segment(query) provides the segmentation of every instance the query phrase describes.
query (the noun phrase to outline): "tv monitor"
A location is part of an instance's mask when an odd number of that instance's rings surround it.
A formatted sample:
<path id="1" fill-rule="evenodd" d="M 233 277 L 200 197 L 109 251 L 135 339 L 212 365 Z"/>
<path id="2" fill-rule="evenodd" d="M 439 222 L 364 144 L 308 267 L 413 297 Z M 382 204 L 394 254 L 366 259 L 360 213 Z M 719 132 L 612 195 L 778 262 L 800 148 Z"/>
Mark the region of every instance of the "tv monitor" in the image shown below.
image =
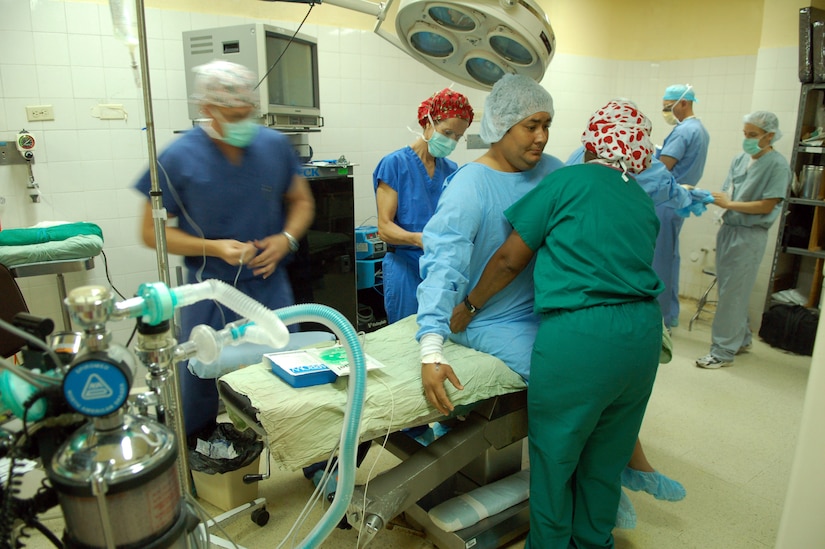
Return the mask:
<path id="1" fill-rule="evenodd" d="M 323 119 L 320 114 L 317 41 L 314 37 L 262 23 L 240 25 L 183 32 L 184 61 L 187 93 L 190 97 L 193 91 L 194 75 L 192 68 L 218 59 L 234 62 L 250 68 L 257 76 L 260 83 L 258 90 L 261 115 L 265 124 L 281 129 L 297 131 L 307 131 L 316 130 L 323 126 Z M 189 119 L 196 120 L 203 117 L 197 104 L 189 104 Z"/>

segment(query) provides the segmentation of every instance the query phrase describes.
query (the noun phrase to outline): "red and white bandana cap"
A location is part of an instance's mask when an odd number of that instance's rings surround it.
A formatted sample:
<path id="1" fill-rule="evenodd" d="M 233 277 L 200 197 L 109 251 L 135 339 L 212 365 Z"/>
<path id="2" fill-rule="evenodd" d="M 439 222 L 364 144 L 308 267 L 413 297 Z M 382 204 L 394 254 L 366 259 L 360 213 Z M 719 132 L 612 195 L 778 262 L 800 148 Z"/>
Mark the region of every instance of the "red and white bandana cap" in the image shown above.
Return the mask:
<path id="1" fill-rule="evenodd" d="M 464 95 L 448 88 L 445 88 L 422 102 L 418 109 L 418 120 L 421 127 L 425 128 L 431 117 L 433 123 L 454 118 L 459 118 L 465 120 L 470 124 L 473 120 L 474 113 L 469 101 Z"/>
<path id="2" fill-rule="evenodd" d="M 593 114 L 587 125 L 581 140 L 586 149 L 598 157 L 591 161 L 622 169 L 624 179 L 628 171 L 637 174 L 649 167 L 654 147 L 650 139 L 652 124 L 633 102 L 623 99 L 614 99 Z"/>

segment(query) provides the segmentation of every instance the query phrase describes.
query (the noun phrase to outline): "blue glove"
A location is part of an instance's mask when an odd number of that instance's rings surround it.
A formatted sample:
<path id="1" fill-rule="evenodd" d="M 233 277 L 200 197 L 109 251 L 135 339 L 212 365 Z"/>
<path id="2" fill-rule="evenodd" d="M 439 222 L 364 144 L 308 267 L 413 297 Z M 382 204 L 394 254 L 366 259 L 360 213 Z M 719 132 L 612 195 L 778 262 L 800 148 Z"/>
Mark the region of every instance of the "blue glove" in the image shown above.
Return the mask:
<path id="1" fill-rule="evenodd" d="M 689 191 L 691 199 L 691 204 L 685 207 L 676 210 L 676 214 L 684 218 L 688 218 L 692 212 L 695 216 L 701 216 L 702 213 L 706 211 L 706 204 L 712 203 L 714 201 L 713 197 L 709 191 L 702 189 L 693 189 Z"/>

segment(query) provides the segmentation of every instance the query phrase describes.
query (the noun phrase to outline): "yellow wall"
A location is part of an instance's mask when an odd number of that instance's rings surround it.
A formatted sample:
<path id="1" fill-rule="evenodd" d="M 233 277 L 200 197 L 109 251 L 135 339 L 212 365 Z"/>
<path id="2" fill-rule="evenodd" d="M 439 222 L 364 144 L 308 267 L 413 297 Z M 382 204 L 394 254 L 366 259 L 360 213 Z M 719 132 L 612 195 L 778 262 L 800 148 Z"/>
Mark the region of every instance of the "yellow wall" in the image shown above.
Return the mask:
<path id="1" fill-rule="evenodd" d="M 825 10 L 825 0 L 693 0 L 689 2 L 671 0 L 535 0 L 547 13 L 556 34 L 558 52 L 569 54 L 621 60 L 667 60 L 740 55 L 755 55 L 760 47 L 780 47 L 795 46 L 798 41 L 798 10 L 808 4 Z M 256 0 L 145 0 L 146 7 L 172 10 L 231 14 L 246 17 L 300 22 L 308 10 L 308 5 L 286 2 L 267 2 Z M 322 3 L 314 7 L 306 23 L 371 30 L 376 22 L 372 16 Z M 384 28 L 394 33 L 394 13 L 401 0 L 396 0 Z"/>
<path id="2" fill-rule="evenodd" d="M 762 0 L 693 0 L 689 2 L 665 0 L 538 0 L 549 17 L 556 33 L 558 52 L 611 59 L 634 60 L 666 60 L 734 55 L 753 55 L 758 51 L 762 20 Z"/>
<path id="3" fill-rule="evenodd" d="M 767 48 L 775 47 L 796 46 L 798 42 L 799 26 L 799 9 L 806 6 L 812 6 L 825 10 L 825 0 L 811 0 L 807 1 L 799 0 L 764 0 L 764 15 L 762 25 L 762 38 L 760 46 Z"/>

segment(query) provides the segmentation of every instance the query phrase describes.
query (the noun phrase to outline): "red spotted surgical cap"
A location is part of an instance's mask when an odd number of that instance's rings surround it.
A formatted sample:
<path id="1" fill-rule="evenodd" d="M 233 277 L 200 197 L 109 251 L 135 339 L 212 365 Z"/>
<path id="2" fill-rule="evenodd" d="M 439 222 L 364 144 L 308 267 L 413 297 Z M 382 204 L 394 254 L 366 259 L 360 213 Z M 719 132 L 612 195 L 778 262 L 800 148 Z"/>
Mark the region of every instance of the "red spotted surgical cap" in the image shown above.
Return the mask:
<path id="1" fill-rule="evenodd" d="M 418 109 L 418 121 L 423 129 L 429 121 L 428 114 L 432 119 L 433 123 L 454 118 L 465 119 L 468 123 L 472 123 L 473 117 L 473 110 L 467 98 L 462 94 L 447 88 L 445 88 L 422 102 Z"/>
<path id="2" fill-rule="evenodd" d="M 581 138 L 586 150 L 596 155 L 596 162 L 613 166 L 622 169 L 623 174 L 628 171 L 637 174 L 649 167 L 654 147 L 650 139 L 651 123 L 632 101 L 622 99 L 614 99 L 593 114 Z"/>

